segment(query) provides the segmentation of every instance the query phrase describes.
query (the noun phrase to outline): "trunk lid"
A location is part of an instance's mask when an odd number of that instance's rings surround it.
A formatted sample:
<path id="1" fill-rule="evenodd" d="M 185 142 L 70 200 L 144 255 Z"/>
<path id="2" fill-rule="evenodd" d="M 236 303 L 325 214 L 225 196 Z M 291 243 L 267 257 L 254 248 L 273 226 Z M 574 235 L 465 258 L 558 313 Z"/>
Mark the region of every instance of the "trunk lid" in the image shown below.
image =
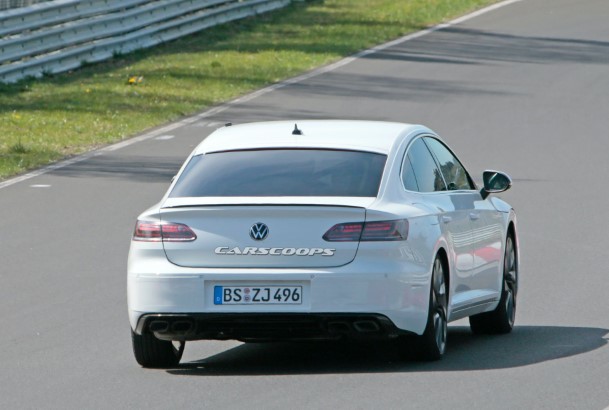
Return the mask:
<path id="1" fill-rule="evenodd" d="M 197 239 L 191 242 L 164 242 L 165 253 L 169 261 L 179 266 L 203 268 L 317 268 L 341 266 L 350 263 L 356 255 L 359 242 L 327 242 L 322 237 L 334 224 L 365 221 L 365 208 L 350 206 L 297 204 L 206 205 L 198 205 L 178 206 L 174 203 L 172 208 L 162 208 L 160 214 L 161 221 L 186 224 L 196 233 Z"/>

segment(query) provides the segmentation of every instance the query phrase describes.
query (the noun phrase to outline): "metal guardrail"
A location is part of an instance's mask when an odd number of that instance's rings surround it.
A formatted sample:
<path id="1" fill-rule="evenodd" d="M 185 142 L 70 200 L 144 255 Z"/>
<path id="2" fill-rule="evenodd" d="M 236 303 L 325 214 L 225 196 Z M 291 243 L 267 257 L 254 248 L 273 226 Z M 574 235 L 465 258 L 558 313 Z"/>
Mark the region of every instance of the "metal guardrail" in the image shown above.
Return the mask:
<path id="1" fill-rule="evenodd" d="M 49 27 L 63 23 L 76 20 L 82 20 L 95 15 L 111 13 L 144 4 L 150 2 L 145 0 L 54 0 L 43 4 L 39 4 L 28 7 L 9 10 L 0 13 L 0 36 L 23 33 L 25 33 L 45 27 Z"/>
<path id="2" fill-rule="evenodd" d="M 38 77 L 46 73 L 57 73 L 77 68 L 84 63 L 98 62 L 110 58 L 114 55 L 149 47 L 217 25 L 284 7 L 292 0 L 159 0 L 154 2 L 139 0 L 57 0 L 21 9 L 22 13 L 13 10 L 0 14 L 0 34 L 19 31 L 20 34 L 3 38 L 0 42 L 0 81 L 8 83 L 30 76 Z"/>
<path id="3" fill-rule="evenodd" d="M 43 2 L 49 1 L 51 0 L 0 0 L 0 10 L 15 8 L 30 6 L 30 5 Z"/>

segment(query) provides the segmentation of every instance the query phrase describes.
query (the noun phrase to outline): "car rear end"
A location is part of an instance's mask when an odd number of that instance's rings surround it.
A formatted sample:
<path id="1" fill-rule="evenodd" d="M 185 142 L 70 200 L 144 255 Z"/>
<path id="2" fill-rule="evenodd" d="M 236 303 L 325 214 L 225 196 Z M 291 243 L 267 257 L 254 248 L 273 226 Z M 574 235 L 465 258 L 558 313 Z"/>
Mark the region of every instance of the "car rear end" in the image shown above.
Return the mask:
<path id="1" fill-rule="evenodd" d="M 192 156 L 161 204 L 138 217 L 130 250 L 128 272 L 128 292 L 130 323 L 136 334 L 151 333 L 162 340 L 235 339 L 247 341 L 263 340 L 330 339 L 345 337 L 393 337 L 407 332 L 422 333 L 426 320 L 428 296 L 428 269 L 407 241 L 411 222 L 400 213 L 383 210 L 379 203 L 378 193 L 387 160 L 387 154 L 354 150 L 288 147 L 221 151 Z"/>

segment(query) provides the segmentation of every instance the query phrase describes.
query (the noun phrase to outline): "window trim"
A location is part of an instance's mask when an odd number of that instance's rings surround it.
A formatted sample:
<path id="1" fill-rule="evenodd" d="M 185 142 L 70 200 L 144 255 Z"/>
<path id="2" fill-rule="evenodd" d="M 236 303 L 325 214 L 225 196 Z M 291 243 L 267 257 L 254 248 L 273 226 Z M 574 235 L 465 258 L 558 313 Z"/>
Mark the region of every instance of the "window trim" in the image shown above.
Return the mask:
<path id="1" fill-rule="evenodd" d="M 424 192 L 419 190 L 417 191 L 413 191 L 406 189 L 403 179 L 402 174 L 404 167 L 405 160 L 408 156 L 409 151 L 414 143 L 419 139 L 422 139 L 430 134 L 419 134 L 413 138 L 408 144 L 404 152 L 404 155 L 401 163 L 399 176 L 402 187 L 406 192 L 412 192 L 422 194 L 435 194 L 440 193 L 449 192 L 447 189 L 442 191 L 434 191 Z M 446 182 L 435 157 L 425 142 L 426 141 L 422 141 L 422 142 L 429 153 L 437 168 L 439 172 L 445 187 L 447 187 Z M 411 162 L 411 166 L 414 173 L 414 168 Z M 418 181 L 415 174 L 415 179 L 417 182 L 418 187 Z"/>
<path id="2" fill-rule="evenodd" d="M 434 194 L 453 193 L 464 192 L 468 193 L 475 192 L 479 192 L 475 182 L 469 172 L 451 149 L 442 141 L 436 136 L 432 134 L 419 134 L 410 141 L 405 149 L 401 163 L 399 173 L 400 182 L 405 192 L 423 194 Z M 403 177 L 403 173 L 405 161 L 408 157 L 409 150 L 417 139 L 422 139 L 424 144 L 431 156 L 438 170 L 439 170 L 446 189 L 441 191 L 437 191 L 423 192 L 419 190 L 415 191 L 410 190 L 405 187 Z M 448 184 L 447 184 L 438 161 L 434 152 L 430 148 L 424 138 L 430 138 L 437 141 L 446 148 L 457 161 L 465 171 L 466 174 L 470 182 L 475 188 L 470 189 L 448 190 Z M 415 174 L 415 179 L 418 187 L 418 181 Z M 413 170 L 414 170 L 412 163 L 410 163 Z"/>
<path id="3" fill-rule="evenodd" d="M 447 191 L 453 192 L 466 191 L 466 192 L 478 190 L 474 181 L 470 174 L 463 164 L 456 155 L 444 142 L 437 138 L 430 136 L 426 136 L 428 137 L 423 137 L 423 141 L 428 148 L 430 152 L 434 158 L 443 178 L 445 182 L 445 186 L 447 187 Z M 459 164 L 464 171 L 470 183 L 475 188 L 465 189 L 449 190 L 441 168 L 439 160 L 433 150 L 426 141 L 426 138 L 433 139 L 443 146 L 453 157 Z"/>

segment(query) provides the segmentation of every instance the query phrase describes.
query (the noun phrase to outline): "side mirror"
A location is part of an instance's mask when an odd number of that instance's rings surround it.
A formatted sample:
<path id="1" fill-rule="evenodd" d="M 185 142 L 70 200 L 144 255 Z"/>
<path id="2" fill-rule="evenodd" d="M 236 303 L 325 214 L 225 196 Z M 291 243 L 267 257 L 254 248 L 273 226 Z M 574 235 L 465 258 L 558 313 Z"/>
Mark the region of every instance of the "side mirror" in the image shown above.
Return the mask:
<path id="1" fill-rule="evenodd" d="M 480 192 L 483 199 L 485 199 L 492 193 L 498 193 L 503 192 L 509 189 L 512 185 L 512 181 L 510 177 L 506 174 L 498 171 L 487 170 L 483 172 L 483 180 L 484 186 Z"/>

